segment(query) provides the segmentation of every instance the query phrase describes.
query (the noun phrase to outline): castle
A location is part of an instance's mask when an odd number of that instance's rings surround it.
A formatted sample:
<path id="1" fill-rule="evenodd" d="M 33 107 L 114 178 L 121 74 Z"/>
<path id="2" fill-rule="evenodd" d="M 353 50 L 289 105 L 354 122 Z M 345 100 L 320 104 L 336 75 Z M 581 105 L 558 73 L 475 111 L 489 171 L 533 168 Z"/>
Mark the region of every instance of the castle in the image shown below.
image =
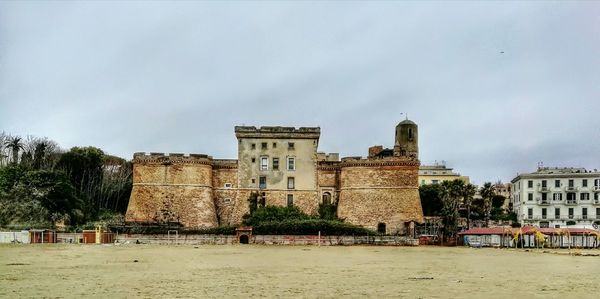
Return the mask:
<path id="1" fill-rule="evenodd" d="M 418 126 L 408 119 L 397 124 L 395 131 L 395 143 L 393 149 L 374 146 L 370 148 L 368 157 L 349 157 L 340 159 L 338 154 L 326 154 L 317 151 L 320 134 L 320 127 L 261 127 L 235 126 L 235 132 L 238 142 L 238 160 L 214 159 L 209 155 L 189 154 L 135 153 L 133 161 L 133 187 L 125 221 L 151 223 L 163 220 L 175 221 L 186 227 L 211 227 L 241 223 L 243 215 L 249 212 L 248 197 L 257 191 L 260 205 L 296 206 L 308 214 L 316 214 L 320 203 L 338 203 L 338 216 L 347 222 L 390 234 L 407 234 L 414 224 L 424 222 L 418 188 Z"/>

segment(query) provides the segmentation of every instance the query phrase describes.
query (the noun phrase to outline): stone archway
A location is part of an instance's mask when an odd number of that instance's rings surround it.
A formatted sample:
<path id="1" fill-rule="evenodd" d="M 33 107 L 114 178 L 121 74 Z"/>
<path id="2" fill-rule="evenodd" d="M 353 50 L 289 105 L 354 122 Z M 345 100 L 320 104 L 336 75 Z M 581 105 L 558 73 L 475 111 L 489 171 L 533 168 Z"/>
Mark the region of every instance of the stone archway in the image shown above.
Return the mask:
<path id="1" fill-rule="evenodd" d="M 324 192 L 322 196 L 322 203 L 325 204 L 331 204 L 332 202 L 331 197 L 331 193 L 329 192 Z"/>
<path id="2" fill-rule="evenodd" d="M 239 243 L 242 244 L 249 244 L 249 236 L 245 234 L 241 235 L 240 235 L 239 239 Z"/>

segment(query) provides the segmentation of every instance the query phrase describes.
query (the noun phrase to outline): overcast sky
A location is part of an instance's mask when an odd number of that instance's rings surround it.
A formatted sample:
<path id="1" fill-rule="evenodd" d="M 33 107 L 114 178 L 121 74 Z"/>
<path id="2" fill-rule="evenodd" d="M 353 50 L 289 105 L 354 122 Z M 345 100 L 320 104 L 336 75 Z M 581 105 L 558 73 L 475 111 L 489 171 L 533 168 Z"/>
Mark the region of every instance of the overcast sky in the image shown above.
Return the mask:
<path id="1" fill-rule="evenodd" d="M 106 152 L 130 159 L 136 151 L 206 153 L 217 158 L 236 158 L 237 152 L 234 125 L 321 126 L 320 151 L 338 152 L 343 156 L 366 155 L 370 145 L 393 146 L 395 125 L 404 118 L 403 113 L 419 125 L 421 163 L 443 161 L 478 184 L 485 181 L 510 180 L 518 172 L 533 172 L 540 160 L 547 166 L 571 166 L 600 168 L 600 2 L 455 2 L 331 2 L 327 3 L 291 2 L 99 2 L 0 2 L 0 130 L 11 134 L 47 136 L 66 148 L 79 145 L 95 145 Z"/>

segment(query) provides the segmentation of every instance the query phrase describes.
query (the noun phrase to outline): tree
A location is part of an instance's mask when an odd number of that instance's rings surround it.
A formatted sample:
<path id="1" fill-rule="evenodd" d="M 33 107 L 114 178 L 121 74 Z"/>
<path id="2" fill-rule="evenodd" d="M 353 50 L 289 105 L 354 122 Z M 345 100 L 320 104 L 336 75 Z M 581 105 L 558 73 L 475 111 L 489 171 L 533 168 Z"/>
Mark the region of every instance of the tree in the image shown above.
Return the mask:
<path id="1" fill-rule="evenodd" d="M 438 184 L 430 184 L 426 185 L 419 186 L 419 192 L 424 216 L 438 216 L 442 215 L 442 211 L 444 204 L 442 198 L 441 190 L 442 186 Z"/>
<path id="2" fill-rule="evenodd" d="M 5 145 L 11 152 L 12 156 L 12 161 L 10 161 L 14 164 L 18 163 L 19 151 L 23 149 L 23 147 L 22 138 L 18 136 L 8 136 L 8 138 L 6 138 Z"/>
<path id="3" fill-rule="evenodd" d="M 490 218 L 492 207 L 492 199 L 495 195 L 495 191 L 494 187 L 491 182 L 486 182 L 480 190 L 480 194 L 482 198 L 483 204 L 483 214 L 485 225 L 487 226 Z"/>
<path id="4" fill-rule="evenodd" d="M 441 183 L 441 187 L 440 192 L 443 204 L 442 213 L 444 229 L 444 233 L 448 235 L 454 235 L 458 230 L 459 209 L 460 203 L 464 190 L 464 182 L 459 180 L 455 180 L 453 181 L 445 181 Z"/>
<path id="5" fill-rule="evenodd" d="M 462 197 L 463 203 L 467 210 L 467 229 L 470 229 L 471 209 L 472 204 L 474 196 L 476 193 L 477 189 L 475 185 L 468 183 L 470 184 L 464 184 L 461 191 L 461 195 Z"/>

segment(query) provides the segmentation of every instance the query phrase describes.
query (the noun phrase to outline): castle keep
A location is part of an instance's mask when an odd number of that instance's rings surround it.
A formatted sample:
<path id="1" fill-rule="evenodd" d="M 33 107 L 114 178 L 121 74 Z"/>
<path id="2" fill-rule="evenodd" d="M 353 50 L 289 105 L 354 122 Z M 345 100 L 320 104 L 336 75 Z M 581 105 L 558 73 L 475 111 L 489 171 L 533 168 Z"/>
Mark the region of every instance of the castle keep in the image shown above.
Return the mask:
<path id="1" fill-rule="evenodd" d="M 235 126 L 235 132 L 238 142 L 238 160 L 214 159 L 210 156 L 193 154 L 134 153 L 133 188 L 126 216 L 126 221 L 147 223 L 173 221 L 188 227 L 209 227 L 240 223 L 244 214 L 249 212 L 248 199 L 253 192 L 259 193 L 259 205 L 296 206 L 308 214 L 316 214 L 320 203 L 338 203 L 338 216 L 347 222 L 388 233 L 406 233 L 409 226 L 414 222 L 423 223 L 423 218 L 418 189 L 418 127 L 413 121 L 406 120 L 399 123 L 395 132 L 395 141 L 393 149 L 376 146 L 370 148 L 368 157 L 349 157 L 340 159 L 338 154 L 326 154 L 317 151 L 321 128 L 261 127 Z"/>

